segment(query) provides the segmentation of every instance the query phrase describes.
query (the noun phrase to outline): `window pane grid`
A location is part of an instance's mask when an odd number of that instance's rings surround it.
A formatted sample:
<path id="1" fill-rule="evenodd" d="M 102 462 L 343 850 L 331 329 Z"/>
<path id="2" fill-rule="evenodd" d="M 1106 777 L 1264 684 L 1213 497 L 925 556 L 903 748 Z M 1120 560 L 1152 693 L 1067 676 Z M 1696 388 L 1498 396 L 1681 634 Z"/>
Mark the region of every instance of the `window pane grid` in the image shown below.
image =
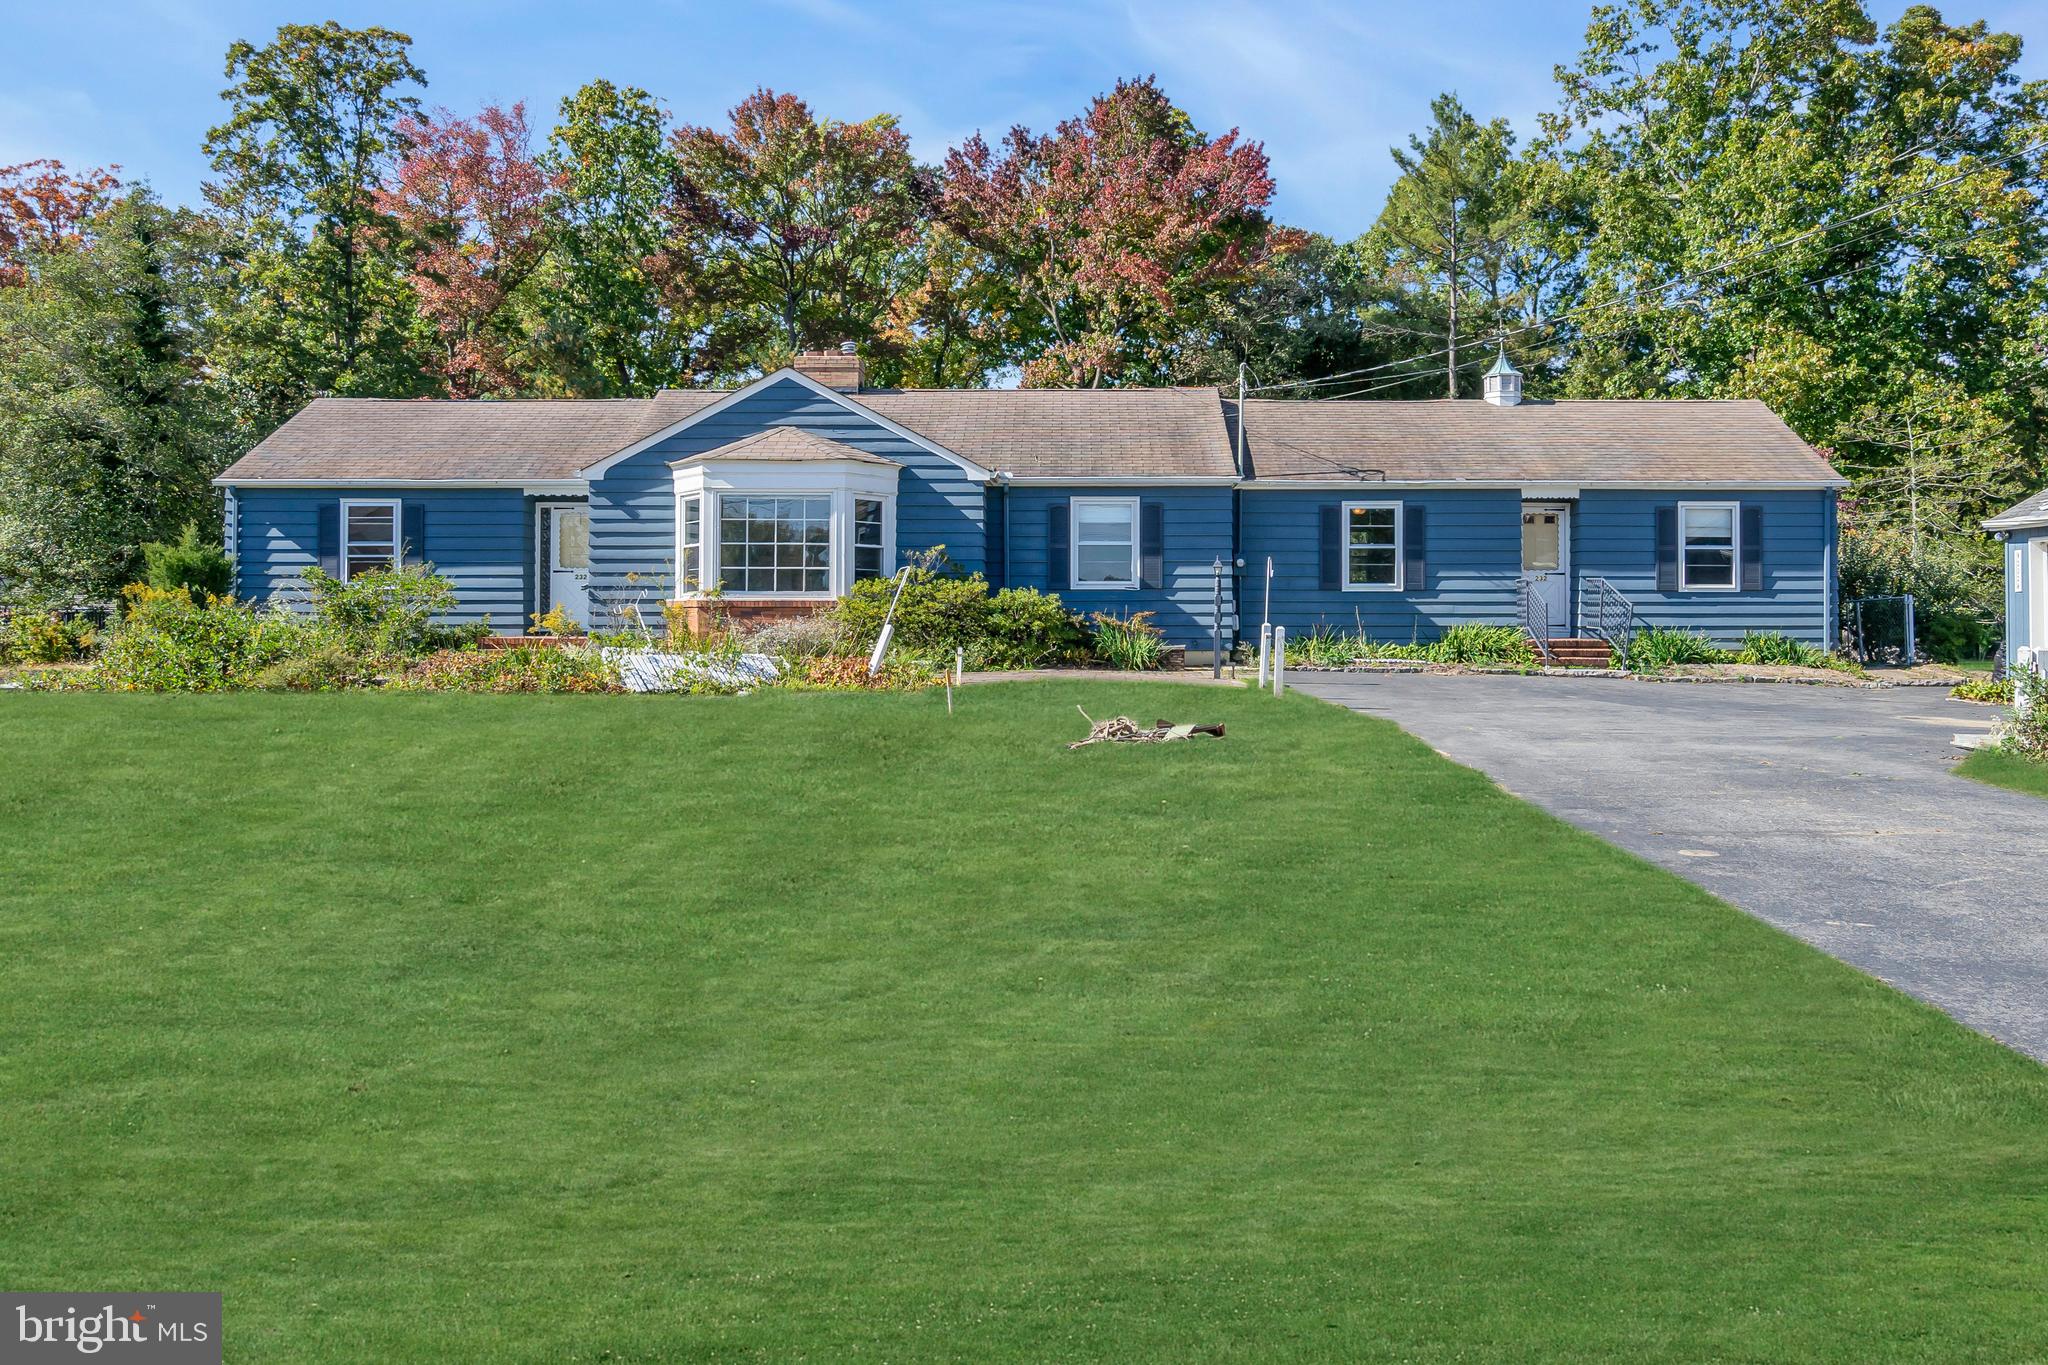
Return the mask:
<path id="1" fill-rule="evenodd" d="M 778 497 L 746 496 L 720 498 L 720 583 L 724 590 L 742 592 L 829 592 L 831 499 L 824 497 Z"/>
<path id="2" fill-rule="evenodd" d="M 359 574 L 392 569 L 398 556 L 397 536 L 398 528 L 397 508 L 389 504 L 348 505 L 344 510 L 343 549 L 344 578 L 351 578 Z"/>
<path id="3" fill-rule="evenodd" d="M 1398 582 L 1399 567 L 1397 509 L 1392 506 L 1352 506 L 1345 509 L 1346 559 L 1347 582 L 1353 586 L 1392 587 Z"/>
<path id="4" fill-rule="evenodd" d="M 685 587 L 693 589 L 699 586 L 701 559 L 702 527 L 702 499 L 693 497 L 683 501 L 680 573 Z"/>
<path id="5" fill-rule="evenodd" d="M 883 504 L 878 500 L 856 499 L 854 503 L 853 578 L 881 578 L 883 569 Z"/>

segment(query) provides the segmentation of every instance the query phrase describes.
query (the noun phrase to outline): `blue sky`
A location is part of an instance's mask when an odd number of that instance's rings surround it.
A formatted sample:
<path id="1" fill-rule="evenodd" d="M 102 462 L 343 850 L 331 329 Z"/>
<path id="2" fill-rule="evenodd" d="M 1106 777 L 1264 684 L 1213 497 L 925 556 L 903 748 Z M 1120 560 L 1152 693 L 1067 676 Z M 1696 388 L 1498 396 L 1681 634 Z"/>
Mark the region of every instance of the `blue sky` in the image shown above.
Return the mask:
<path id="1" fill-rule="evenodd" d="M 682 122 L 713 122 L 757 84 L 796 92 L 822 114 L 850 120 L 894 111 L 927 160 L 976 129 L 996 135 L 1016 123 L 1046 128 L 1122 76 L 1151 73 L 1210 133 L 1236 126 L 1267 145 L 1279 185 L 1275 211 L 1283 220 L 1348 238 L 1371 224 L 1392 177 L 1388 149 L 1422 124 L 1432 95 L 1452 88 L 1481 116 L 1506 115 L 1524 132 L 1552 101 L 1552 66 L 1577 54 L 1589 0 L 1530 0 L 1485 6 L 1320 3 L 1223 4 L 1200 0 L 1135 0 L 1131 3 L 863 3 L 859 0 L 646 0 L 630 5 L 451 0 L 440 3 L 332 3 L 319 8 L 238 0 L 0 0 L 0 164 L 49 155 L 77 165 L 116 163 L 172 200 L 195 200 L 206 169 L 199 142 L 221 113 L 222 55 L 233 38 L 266 39 L 280 22 L 334 18 L 353 26 L 384 25 L 409 33 L 430 83 L 426 102 L 466 112 L 487 101 L 525 100 L 538 130 L 548 128 L 558 99 L 590 77 L 643 86 L 665 100 Z M 2039 0 L 1984 0 L 1978 9 L 1945 9 L 2039 40 L 2024 62 L 2025 75 L 2048 76 L 2048 13 Z M 1904 5 L 1886 0 L 1877 16 L 1893 19 Z"/>

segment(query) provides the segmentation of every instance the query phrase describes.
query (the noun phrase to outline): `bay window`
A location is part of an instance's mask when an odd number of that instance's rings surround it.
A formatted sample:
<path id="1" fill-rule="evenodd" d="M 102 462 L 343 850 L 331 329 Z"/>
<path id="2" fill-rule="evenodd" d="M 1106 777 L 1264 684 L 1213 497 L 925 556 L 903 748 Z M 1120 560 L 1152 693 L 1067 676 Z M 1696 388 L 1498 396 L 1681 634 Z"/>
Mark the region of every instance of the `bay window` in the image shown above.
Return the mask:
<path id="1" fill-rule="evenodd" d="M 675 465 L 675 561 L 678 598 L 716 591 L 732 598 L 831 598 L 845 594 L 856 580 L 887 577 L 894 571 L 896 466 L 860 460 L 785 462 L 707 459 L 699 457 Z"/>

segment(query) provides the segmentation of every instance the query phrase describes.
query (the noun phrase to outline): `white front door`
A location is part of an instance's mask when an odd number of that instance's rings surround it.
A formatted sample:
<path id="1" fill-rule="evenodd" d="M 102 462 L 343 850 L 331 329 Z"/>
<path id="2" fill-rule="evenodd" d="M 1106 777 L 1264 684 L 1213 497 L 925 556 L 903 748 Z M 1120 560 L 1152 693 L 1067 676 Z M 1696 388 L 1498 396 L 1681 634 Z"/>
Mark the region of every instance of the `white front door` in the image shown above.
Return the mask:
<path id="1" fill-rule="evenodd" d="M 545 509 L 549 520 L 550 607 L 561 607 L 580 625 L 588 626 L 589 600 L 589 514 L 586 507 L 558 505 Z"/>
<path id="2" fill-rule="evenodd" d="M 1570 504 L 1526 502 L 1522 504 L 1522 579 L 1546 608 L 1549 638 L 1571 637 L 1570 548 Z"/>

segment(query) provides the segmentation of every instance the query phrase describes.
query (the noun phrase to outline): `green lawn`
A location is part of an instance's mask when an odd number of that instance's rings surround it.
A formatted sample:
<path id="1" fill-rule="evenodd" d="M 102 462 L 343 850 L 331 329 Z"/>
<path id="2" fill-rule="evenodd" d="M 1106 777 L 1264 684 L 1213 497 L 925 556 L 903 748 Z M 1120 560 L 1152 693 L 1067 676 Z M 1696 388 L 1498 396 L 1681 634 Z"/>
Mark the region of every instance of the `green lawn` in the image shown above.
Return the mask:
<path id="1" fill-rule="evenodd" d="M 1998 750 L 1978 749 L 1967 755 L 1954 770 L 1967 777 L 1990 784 L 2042 796 L 2048 796 L 2048 764 Z"/>
<path id="2" fill-rule="evenodd" d="M 1505 1359 L 2028 1360 L 2048 1354 L 2048 1072 L 1660 872 L 1555 822 L 1388 727 L 1301 698 L 1094 681 L 993 686 L 940 695 L 657 698 L 0 696 L 0 1284 L 16 1289 L 221 1289 L 230 1359 L 249 1361 Z M 1227 740 L 1067 752 L 1090 713 L 1229 722 Z"/>

